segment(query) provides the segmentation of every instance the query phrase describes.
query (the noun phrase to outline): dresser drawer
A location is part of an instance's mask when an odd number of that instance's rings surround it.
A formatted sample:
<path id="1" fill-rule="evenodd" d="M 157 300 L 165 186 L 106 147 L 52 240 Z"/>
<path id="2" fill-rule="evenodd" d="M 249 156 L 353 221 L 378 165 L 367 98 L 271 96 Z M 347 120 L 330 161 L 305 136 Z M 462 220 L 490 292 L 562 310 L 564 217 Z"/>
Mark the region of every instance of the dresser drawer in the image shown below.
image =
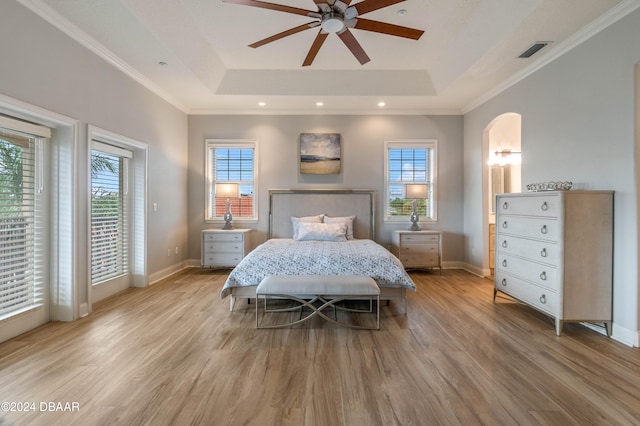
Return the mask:
<path id="1" fill-rule="evenodd" d="M 509 254 L 526 258 L 532 260 L 549 264 L 557 267 L 560 263 L 560 249 L 558 244 L 544 241 L 537 241 L 504 235 L 500 235 L 497 245 L 498 251 Z"/>
<path id="2" fill-rule="evenodd" d="M 244 246 L 243 246 L 242 242 L 204 242 L 204 253 L 243 253 Z"/>
<path id="3" fill-rule="evenodd" d="M 531 215 L 549 217 L 558 217 L 560 208 L 560 203 L 558 195 L 541 195 L 539 196 L 511 197 L 500 197 L 498 201 L 497 208 L 501 214 L 518 215 Z"/>
<path id="4" fill-rule="evenodd" d="M 400 239 L 401 245 L 408 244 L 418 244 L 433 243 L 437 244 L 439 241 L 439 234 L 424 234 L 416 233 L 414 234 L 401 234 Z"/>
<path id="5" fill-rule="evenodd" d="M 235 241 L 242 242 L 243 240 L 243 234 L 235 232 L 218 232 L 214 233 L 204 233 L 204 242 L 231 242 Z"/>
<path id="6" fill-rule="evenodd" d="M 555 316 L 559 316 L 559 295 L 555 292 L 541 287 L 505 273 L 497 272 L 496 275 L 495 288 L 543 311 Z"/>
<path id="7" fill-rule="evenodd" d="M 500 271 L 507 272 L 547 288 L 557 291 L 559 287 L 558 269 L 554 267 L 533 262 L 528 260 L 499 253 L 497 257 L 496 268 Z"/>
<path id="8" fill-rule="evenodd" d="M 558 221 L 553 219 L 529 217 L 507 216 L 502 216 L 497 226 L 499 239 L 506 234 L 524 237 L 534 238 L 554 242 L 559 240 L 560 234 L 560 226 Z"/>

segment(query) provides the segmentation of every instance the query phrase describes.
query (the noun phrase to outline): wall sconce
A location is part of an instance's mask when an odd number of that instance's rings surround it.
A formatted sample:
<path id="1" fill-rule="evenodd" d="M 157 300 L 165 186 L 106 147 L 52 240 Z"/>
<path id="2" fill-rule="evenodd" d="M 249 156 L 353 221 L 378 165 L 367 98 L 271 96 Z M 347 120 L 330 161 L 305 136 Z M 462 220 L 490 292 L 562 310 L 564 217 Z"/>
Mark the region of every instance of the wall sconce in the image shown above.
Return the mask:
<path id="1" fill-rule="evenodd" d="M 411 231 L 420 231 L 421 229 L 418 224 L 419 218 L 417 211 L 417 200 L 422 199 L 426 200 L 428 193 L 428 184 L 406 184 L 405 187 L 405 199 L 413 199 L 412 204 L 412 213 L 410 218 L 412 225 L 410 228 Z"/>
<path id="2" fill-rule="evenodd" d="M 226 198 L 225 204 L 226 206 L 226 211 L 223 217 L 225 221 L 225 225 L 221 229 L 230 230 L 234 228 L 231 224 L 232 219 L 231 208 L 231 198 L 239 198 L 239 184 L 235 183 L 222 183 L 220 184 L 216 184 L 216 198 Z"/>
<path id="3" fill-rule="evenodd" d="M 490 157 L 488 163 L 491 166 L 496 165 L 501 166 L 512 165 L 516 165 L 521 163 L 521 151 L 514 151 L 507 149 L 502 150 L 497 150 L 490 153 Z"/>

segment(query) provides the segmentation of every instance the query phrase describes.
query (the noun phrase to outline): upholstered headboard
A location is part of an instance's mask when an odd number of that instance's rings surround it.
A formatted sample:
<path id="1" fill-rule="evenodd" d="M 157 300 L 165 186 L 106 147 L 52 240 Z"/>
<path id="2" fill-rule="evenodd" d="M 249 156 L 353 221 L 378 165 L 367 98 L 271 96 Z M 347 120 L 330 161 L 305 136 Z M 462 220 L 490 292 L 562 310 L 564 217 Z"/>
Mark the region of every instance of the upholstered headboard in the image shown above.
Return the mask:
<path id="1" fill-rule="evenodd" d="M 328 189 L 324 190 L 304 189 L 275 189 L 269 191 L 269 233 L 268 238 L 291 238 L 293 233 L 291 217 L 310 216 L 324 213 L 329 216 L 356 216 L 354 223 L 354 237 L 360 239 L 374 239 L 374 191 L 370 190 Z"/>

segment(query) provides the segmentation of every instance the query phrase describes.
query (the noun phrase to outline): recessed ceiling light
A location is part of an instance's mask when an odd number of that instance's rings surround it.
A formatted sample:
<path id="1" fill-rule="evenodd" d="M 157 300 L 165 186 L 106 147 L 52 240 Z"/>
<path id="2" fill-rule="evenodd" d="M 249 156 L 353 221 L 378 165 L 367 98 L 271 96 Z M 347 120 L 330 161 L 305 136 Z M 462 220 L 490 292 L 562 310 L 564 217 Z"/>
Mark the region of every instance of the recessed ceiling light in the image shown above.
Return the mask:
<path id="1" fill-rule="evenodd" d="M 258 104 L 261 108 L 262 107 L 266 106 L 266 103 L 264 102 L 258 102 Z"/>
<path id="2" fill-rule="evenodd" d="M 380 107 L 384 107 L 386 105 L 385 102 L 381 101 L 379 103 L 378 101 L 378 106 Z"/>
<path id="3" fill-rule="evenodd" d="M 323 102 L 316 102 L 316 106 L 321 107 L 324 105 Z"/>
<path id="4" fill-rule="evenodd" d="M 397 12 L 397 16 L 405 16 L 407 14 L 407 10 L 405 9 L 399 9 Z"/>

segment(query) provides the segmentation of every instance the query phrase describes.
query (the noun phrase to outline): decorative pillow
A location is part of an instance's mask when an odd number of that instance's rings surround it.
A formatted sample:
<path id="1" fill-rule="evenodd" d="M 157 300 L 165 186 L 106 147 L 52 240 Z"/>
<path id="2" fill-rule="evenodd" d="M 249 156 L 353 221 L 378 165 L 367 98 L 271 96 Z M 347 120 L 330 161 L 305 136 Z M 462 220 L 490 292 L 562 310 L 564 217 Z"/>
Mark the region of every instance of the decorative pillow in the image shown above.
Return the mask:
<path id="1" fill-rule="evenodd" d="M 347 226 L 346 237 L 349 241 L 354 239 L 353 228 L 353 223 L 355 219 L 355 216 L 339 217 L 333 217 L 325 216 L 323 221 L 328 224 L 341 223 L 345 223 Z"/>
<path id="2" fill-rule="evenodd" d="M 346 224 L 342 223 L 335 224 L 300 222 L 298 225 L 298 232 L 294 239 L 300 241 L 308 241 L 312 240 L 323 241 L 346 242 Z"/>
<path id="3" fill-rule="evenodd" d="M 298 226 L 301 223 L 323 223 L 324 214 L 320 214 L 315 216 L 295 217 L 291 217 L 293 232 L 293 238 L 297 240 Z"/>

